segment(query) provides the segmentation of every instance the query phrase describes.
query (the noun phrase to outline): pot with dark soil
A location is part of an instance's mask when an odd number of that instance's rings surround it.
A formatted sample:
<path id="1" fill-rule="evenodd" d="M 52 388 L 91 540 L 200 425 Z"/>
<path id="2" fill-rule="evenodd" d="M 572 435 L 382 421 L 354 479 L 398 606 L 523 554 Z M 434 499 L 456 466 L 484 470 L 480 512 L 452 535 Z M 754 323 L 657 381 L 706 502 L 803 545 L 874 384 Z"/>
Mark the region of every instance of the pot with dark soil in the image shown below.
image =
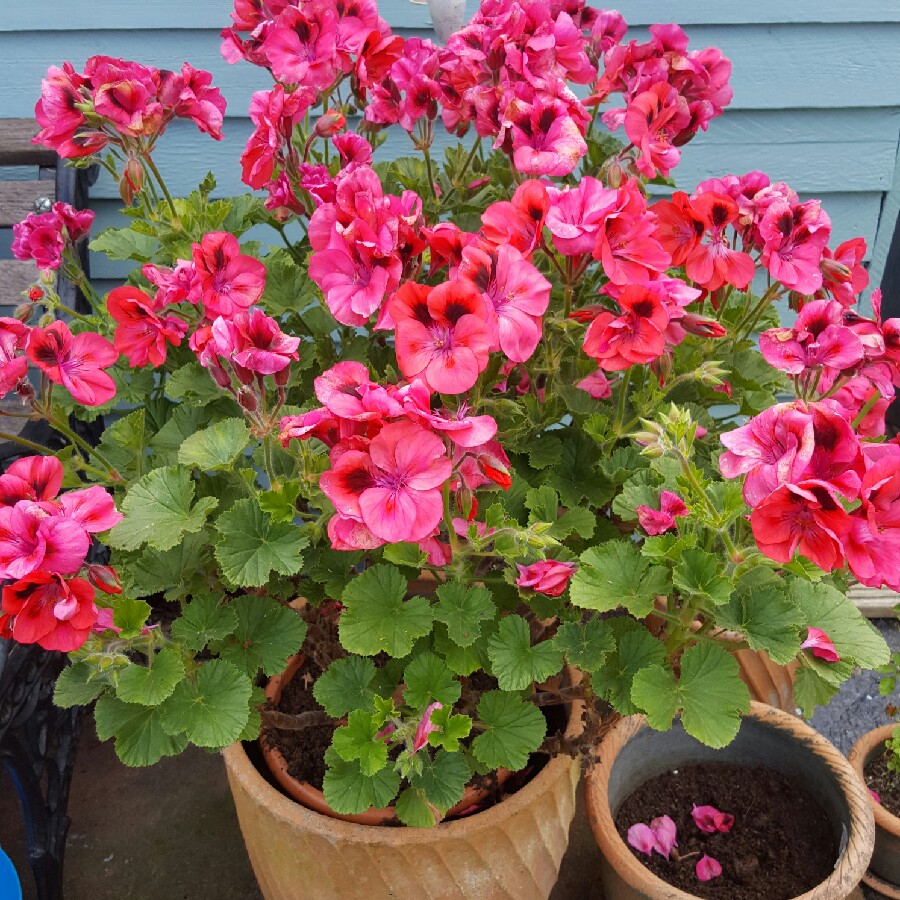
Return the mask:
<path id="1" fill-rule="evenodd" d="M 885 742 L 897 731 L 897 726 L 890 724 L 869 732 L 860 738 L 850 752 L 849 759 L 851 764 L 877 798 L 870 793 L 869 798 L 874 816 L 876 830 L 874 851 L 868 873 L 864 880 L 886 896 L 900 898 L 900 775 L 888 768 L 889 752 Z"/>
<path id="2" fill-rule="evenodd" d="M 605 900 L 685 900 L 696 897 L 718 900 L 792 900 L 799 897 L 832 900 L 849 897 L 859 883 L 873 851 L 874 825 L 864 786 L 835 748 L 796 717 L 754 702 L 734 742 L 720 751 L 704 746 L 686 734 L 679 723 L 669 732 L 654 732 L 640 716 L 623 719 L 610 731 L 586 780 L 588 816 L 602 854 L 600 874 Z"/>

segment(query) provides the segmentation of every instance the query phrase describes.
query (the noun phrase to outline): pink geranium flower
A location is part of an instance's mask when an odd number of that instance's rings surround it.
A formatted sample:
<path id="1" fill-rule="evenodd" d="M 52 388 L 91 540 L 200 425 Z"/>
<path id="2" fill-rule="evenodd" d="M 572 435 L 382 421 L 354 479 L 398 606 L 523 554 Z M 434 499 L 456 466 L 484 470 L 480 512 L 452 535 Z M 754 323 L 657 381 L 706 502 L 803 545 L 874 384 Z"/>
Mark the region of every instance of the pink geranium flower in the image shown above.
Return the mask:
<path id="1" fill-rule="evenodd" d="M 107 300 L 107 308 L 111 317 L 118 323 L 114 336 L 113 347 L 128 357 L 131 368 L 148 365 L 159 366 L 165 363 L 168 345 L 180 346 L 181 342 L 188 330 L 187 323 L 175 316 L 160 317 L 153 310 L 153 301 L 139 289 L 127 285 L 110 291 Z"/>
<path id="2" fill-rule="evenodd" d="M 807 639 L 801 645 L 801 649 L 810 649 L 813 655 L 828 662 L 839 662 L 841 658 L 829 636 L 821 629 L 809 626 Z"/>
<path id="3" fill-rule="evenodd" d="M 11 464 L 0 478 L 3 505 L 14 505 L 20 498 L 41 502 L 55 499 L 61 487 L 64 475 L 64 469 L 59 459 L 53 456 L 30 456 L 17 460 Z M 16 492 L 20 493 L 10 502 L 8 497 Z M 16 491 L 10 490 L 17 485 Z"/>
<path id="4" fill-rule="evenodd" d="M 319 401 L 337 418 L 358 421 L 379 420 L 389 417 L 399 417 L 404 412 L 401 403 L 387 392 L 384 387 L 371 381 L 368 369 L 363 364 L 353 361 L 345 361 L 336 364 L 314 380 L 314 390 Z"/>
<path id="5" fill-rule="evenodd" d="M 305 6 L 301 9 L 289 6 L 278 16 L 264 41 L 263 48 L 275 78 L 284 83 L 305 85 L 318 92 L 329 88 L 335 79 L 334 65 L 337 34 L 337 19 L 334 9 L 325 4 Z"/>
<path id="6" fill-rule="evenodd" d="M 441 730 L 435 725 L 431 721 L 431 716 L 435 711 L 443 708 L 443 704 L 439 702 L 432 702 L 425 710 L 422 718 L 416 730 L 413 742 L 412 753 L 416 753 L 428 744 L 428 734 Z"/>
<path id="7" fill-rule="evenodd" d="M 88 534 L 107 531 L 123 519 L 123 515 L 117 511 L 113 498 L 102 486 L 96 485 L 90 487 L 66 492 L 58 500 L 62 513 L 73 521 L 81 525 Z"/>
<path id="8" fill-rule="evenodd" d="M 452 466 L 441 440 L 424 428 L 409 422 L 399 422 L 385 426 L 371 442 L 367 451 L 350 449 L 336 455 L 333 450 L 332 468 L 321 476 L 320 485 L 341 516 L 362 522 L 372 533 L 385 542 L 418 541 L 429 535 L 443 518 L 443 504 L 440 489 L 451 473 Z"/>
<path id="9" fill-rule="evenodd" d="M 494 248 L 489 245 L 473 245 L 464 248 L 457 276 L 472 282 L 486 300 L 485 307 L 489 314 L 493 340 L 491 349 L 500 349 L 513 362 L 525 362 L 532 356 L 540 340 L 542 328 L 541 319 L 549 304 L 552 285 L 516 248 L 506 245 Z"/>
<path id="10" fill-rule="evenodd" d="M 576 187 L 559 190 L 554 188 L 549 191 L 551 207 L 547 215 L 546 223 L 553 237 L 553 244 L 564 256 L 578 256 L 591 254 L 596 243 L 600 226 L 608 214 L 618 203 L 618 191 L 605 188 L 600 181 L 589 176 L 583 176 Z"/>
<path id="11" fill-rule="evenodd" d="M 550 200 L 547 187 L 539 180 L 529 179 L 517 187 L 511 201 L 501 201 L 491 204 L 482 215 L 482 237 L 496 246 L 511 245 L 528 257 L 540 241 L 542 229 L 550 207 Z"/>
<path id="12" fill-rule="evenodd" d="M 260 375 L 271 375 L 285 370 L 291 362 L 299 359 L 298 350 L 300 339 L 286 335 L 280 330 L 277 322 L 256 308 L 250 311 L 242 310 L 227 319 L 221 316 L 217 317 L 212 324 L 212 334 L 218 355 L 228 359 L 245 370 Z"/>
<path id="13" fill-rule="evenodd" d="M 693 805 L 691 814 L 696 827 L 705 833 L 728 833 L 734 825 L 734 816 L 720 811 L 715 807 L 708 805 L 701 806 Z"/>
<path id="14" fill-rule="evenodd" d="M 691 117 L 686 100 L 669 84 L 659 82 L 631 99 L 627 106 L 624 121 L 625 130 L 628 138 L 640 152 L 637 162 L 638 168 L 648 179 L 660 174 L 667 177 L 680 160 L 680 151 L 672 142 L 690 123 Z"/>
<path id="15" fill-rule="evenodd" d="M 748 286 L 755 272 L 754 262 L 748 254 L 731 247 L 725 234 L 726 228 L 734 223 L 739 213 L 737 204 L 728 197 L 712 193 L 704 193 L 692 201 L 693 212 L 704 228 L 704 233 L 700 240 L 688 254 L 685 264 L 685 271 L 690 279 L 709 290 L 716 290 L 726 283 L 743 290 Z"/>
<path id="16" fill-rule="evenodd" d="M 88 406 L 100 406 L 115 397 L 116 387 L 113 379 L 102 370 L 116 362 L 119 355 L 111 343 L 97 333 L 85 332 L 73 336 L 68 326 L 62 321 L 55 321 L 45 329 L 36 327 L 31 331 L 26 351 L 29 359 L 53 382 L 64 386 L 75 400 Z"/>
<path id="17" fill-rule="evenodd" d="M 675 517 L 688 516 L 688 510 L 682 499 L 677 494 L 663 489 L 660 496 L 660 510 L 655 510 L 645 505 L 639 505 L 635 508 L 640 524 L 649 535 L 660 535 L 676 526 Z"/>
<path id="18" fill-rule="evenodd" d="M 433 390 L 440 393 L 459 394 L 472 387 L 480 374 L 487 366 L 490 335 L 486 305 L 480 293 L 469 281 L 457 280 L 431 288 L 410 282 L 397 291 L 389 303 L 389 312 L 396 326 L 396 353 L 400 369 L 407 378 L 419 377 Z"/>
<path id="19" fill-rule="evenodd" d="M 83 562 L 90 544 L 90 539 L 86 530 L 82 525 L 65 515 L 54 515 L 47 512 L 41 504 L 27 500 L 21 500 L 10 506 L 0 506 L 0 578 L 21 578 L 40 568 L 65 574 L 76 572 Z"/>
<path id="20" fill-rule="evenodd" d="M 637 823 L 629 827 L 627 834 L 627 842 L 636 850 L 647 855 L 651 855 L 656 846 L 656 838 L 654 833 L 650 827 L 644 823 Z"/>
<path id="21" fill-rule="evenodd" d="M 815 200 L 800 204 L 791 204 L 784 200 L 776 200 L 768 208 L 759 225 L 759 231 L 764 243 L 762 262 L 769 270 L 772 276 L 786 286 L 803 294 L 812 295 L 822 287 L 821 260 L 831 232 L 831 222 L 826 213 L 822 211 L 820 202 Z"/>
<path id="22" fill-rule="evenodd" d="M 526 566 L 517 563 L 518 577 L 515 583 L 521 588 L 529 589 L 553 597 L 561 596 L 577 569 L 574 564 L 561 562 L 552 559 L 539 561 Z"/>
<path id="23" fill-rule="evenodd" d="M 844 564 L 844 555 L 842 541 L 852 528 L 853 522 L 837 498 L 835 489 L 830 483 L 816 480 L 806 480 L 795 484 L 785 484 L 775 490 L 753 509 L 750 518 L 751 526 L 758 548 L 768 557 L 782 563 L 789 563 L 797 551 L 828 573 Z"/>
<path id="24" fill-rule="evenodd" d="M 720 470 L 727 479 L 745 474 L 744 497 L 749 505 L 755 506 L 781 484 L 799 481 L 812 458 L 815 448 L 812 416 L 791 402 L 767 408 L 745 425 L 721 435 L 721 442 L 727 449 L 719 459 Z"/>
<path id="25" fill-rule="evenodd" d="M 266 273 L 264 264 L 251 256 L 241 254 L 238 240 L 235 236 L 226 232 L 213 232 L 205 235 L 200 244 L 193 244 L 193 257 L 205 311 L 210 318 L 217 316 L 230 316 L 240 310 L 248 308 L 260 300 L 265 289 Z"/>
<path id="26" fill-rule="evenodd" d="M 23 351 L 26 347 L 30 330 L 26 325 L 16 319 L 7 317 L 0 317 L 0 397 L 5 396 L 10 392 L 14 390 L 21 380 L 26 377 L 28 363 Z"/>
<path id="27" fill-rule="evenodd" d="M 711 857 L 704 854 L 697 862 L 695 870 L 697 878 L 701 881 L 705 882 L 721 876 L 722 872 L 722 867 L 718 861 Z"/>
<path id="28" fill-rule="evenodd" d="M 415 379 L 411 384 L 401 389 L 397 394 L 401 401 L 403 413 L 413 420 L 429 426 L 434 430 L 445 434 L 456 446 L 464 448 L 475 448 L 485 444 L 493 439 L 497 431 L 497 422 L 489 415 L 469 416 L 467 403 L 460 402 L 455 412 L 431 409 L 431 392 L 422 380 Z"/>
<path id="29" fill-rule="evenodd" d="M 36 572 L 2 588 L 2 611 L 13 618 L 12 637 L 24 644 L 36 643 L 47 650 L 70 652 L 79 648 L 84 643 L 98 619 L 99 612 L 94 603 L 95 592 L 89 583 L 81 578 L 64 579 L 60 575 L 47 572 Z"/>
<path id="30" fill-rule="evenodd" d="M 611 396 L 611 386 L 609 381 L 601 369 L 598 368 L 595 372 L 578 382 L 576 386 L 590 395 L 593 399 L 598 400 L 604 399 Z"/>

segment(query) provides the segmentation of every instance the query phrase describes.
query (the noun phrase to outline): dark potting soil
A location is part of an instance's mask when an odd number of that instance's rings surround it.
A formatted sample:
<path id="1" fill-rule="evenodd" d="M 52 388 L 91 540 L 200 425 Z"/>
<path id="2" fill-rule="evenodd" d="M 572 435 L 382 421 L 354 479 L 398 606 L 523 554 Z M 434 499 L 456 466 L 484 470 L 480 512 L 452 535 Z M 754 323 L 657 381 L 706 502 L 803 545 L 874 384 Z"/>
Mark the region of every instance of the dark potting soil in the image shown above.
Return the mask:
<path id="1" fill-rule="evenodd" d="M 265 729 L 263 738 L 269 746 L 275 746 L 284 758 L 290 775 L 322 791 L 325 772 L 324 754 L 331 743 L 336 724 L 330 721 L 325 724 L 313 726 L 294 731 L 271 728 Z M 324 714 L 324 710 L 314 698 L 311 687 L 322 670 L 313 660 L 307 659 L 303 666 L 283 688 L 277 709 L 283 713 L 296 714 L 307 712 L 320 712 Z"/>
<path id="2" fill-rule="evenodd" d="M 879 795 L 880 802 L 887 811 L 896 816 L 900 816 L 900 774 L 890 771 L 887 767 L 888 756 L 885 752 L 871 759 L 865 768 L 865 779 L 868 787 Z"/>
<path id="3" fill-rule="evenodd" d="M 678 846 L 669 861 L 654 851 L 651 857 L 630 848 L 636 857 L 657 876 L 689 894 L 713 900 L 788 900 L 809 891 L 830 875 L 838 854 L 827 817 L 815 801 L 783 775 L 762 767 L 744 767 L 728 764 L 705 764 L 683 767 L 650 779 L 626 800 L 616 817 L 616 828 L 625 841 L 629 826 L 668 814 L 676 823 Z M 728 833 L 705 834 L 696 827 L 691 815 L 692 805 L 709 805 L 734 816 L 734 825 Z M 705 854 L 721 863 L 722 875 L 707 882 L 699 881 L 694 870 L 697 862 Z M 689 858 L 676 861 L 676 853 L 682 857 L 692 854 Z"/>

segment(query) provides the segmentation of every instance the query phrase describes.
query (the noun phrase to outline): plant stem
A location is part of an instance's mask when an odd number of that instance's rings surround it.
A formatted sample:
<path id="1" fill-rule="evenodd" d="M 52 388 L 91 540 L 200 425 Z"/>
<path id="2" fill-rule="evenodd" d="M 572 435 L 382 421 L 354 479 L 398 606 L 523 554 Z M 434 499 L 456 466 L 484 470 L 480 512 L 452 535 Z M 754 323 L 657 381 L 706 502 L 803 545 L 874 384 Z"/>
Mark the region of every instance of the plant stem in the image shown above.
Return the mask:
<path id="1" fill-rule="evenodd" d="M 122 477 L 118 472 L 114 465 L 109 462 L 105 457 L 76 434 L 68 425 L 53 417 L 47 416 L 47 420 L 52 427 L 65 436 L 74 444 L 87 453 L 95 458 L 101 465 L 105 467 L 110 478 L 115 481 L 122 481 Z"/>
<path id="2" fill-rule="evenodd" d="M 442 488 L 442 493 L 445 523 L 448 529 L 449 540 L 452 552 L 453 558 L 456 559 L 459 552 L 459 542 L 453 525 L 450 501 L 450 483 L 448 479 L 444 484 Z"/>
<path id="3" fill-rule="evenodd" d="M 618 400 L 617 412 L 612 431 L 616 440 L 622 436 L 621 427 L 624 418 L 627 394 L 632 372 L 632 368 L 626 369 L 620 384 L 620 394 Z"/>
<path id="4" fill-rule="evenodd" d="M 438 197 L 435 185 L 430 151 L 428 146 L 423 146 L 423 155 L 425 160 L 428 183 L 432 198 L 437 201 Z"/>
<path id="5" fill-rule="evenodd" d="M 851 427 L 854 431 L 857 428 L 865 417 L 881 397 L 880 391 L 876 389 L 873 395 L 869 398 L 853 420 Z"/>
<path id="6" fill-rule="evenodd" d="M 452 184 L 446 195 L 443 196 L 440 201 L 440 208 L 442 209 L 458 189 L 464 187 L 461 183 L 472 162 L 480 147 L 481 139 L 479 136 L 473 144 L 473 146 L 465 161 L 461 170 L 457 176 L 457 183 Z"/>
<path id="7" fill-rule="evenodd" d="M 165 197 L 171 211 L 173 221 L 178 220 L 178 214 L 173 200 L 163 179 L 155 163 L 149 153 L 144 156 L 146 164 L 155 177 Z"/>
<path id="8" fill-rule="evenodd" d="M 35 451 L 43 455 L 53 455 L 51 450 L 44 446 L 21 437 L 0 431 L 0 441 L 4 441 L 11 442 Z"/>

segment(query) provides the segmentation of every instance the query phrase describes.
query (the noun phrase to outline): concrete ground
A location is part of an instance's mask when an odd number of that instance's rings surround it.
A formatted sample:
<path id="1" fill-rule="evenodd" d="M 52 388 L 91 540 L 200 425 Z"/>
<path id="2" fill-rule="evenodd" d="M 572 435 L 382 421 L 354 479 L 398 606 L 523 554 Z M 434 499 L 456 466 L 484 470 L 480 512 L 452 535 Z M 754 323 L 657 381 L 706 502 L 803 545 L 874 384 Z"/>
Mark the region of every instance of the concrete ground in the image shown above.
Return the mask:
<path id="1" fill-rule="evenodd" d="M 146 769 L 129 769 L 119 763 L 110 744 L 98 742 L 89 718 L 82 729 L 69 806 L 71 824 L 66 854 L 65 900 L 262 900 L 240 835 L 221 757 L 195 749 Z M 885 721 L 884 699 L 878 696 L 876 675 L 864 674 L 851 679 L 830 705 L 816 713 L 812 723 L 845 753 L 859 735 Z M 570 844 L 552 900 L 601 900 L 596 883 L 598 850 L 580 805 L 570 836 Z M 25 861 L 24 839 L 17 801 L 7 777 L 0 769 L 0 843 L 23 876 L 25 900 L 36 899 Z M 884 621 L 878 623 L 894 649 L 900 649 L 900 622 Z"/>

